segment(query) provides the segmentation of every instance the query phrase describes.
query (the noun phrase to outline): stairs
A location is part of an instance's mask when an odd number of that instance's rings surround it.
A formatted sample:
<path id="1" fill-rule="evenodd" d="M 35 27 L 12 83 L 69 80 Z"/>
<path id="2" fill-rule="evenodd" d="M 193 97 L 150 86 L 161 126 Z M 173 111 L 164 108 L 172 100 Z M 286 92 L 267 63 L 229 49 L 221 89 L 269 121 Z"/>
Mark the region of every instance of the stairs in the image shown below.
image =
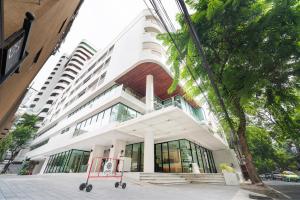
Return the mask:
<path id="1" fill-rule="evenodd" d="M 166 173 L 140 173 L 140 181 L 153 184 L 169 185 L 180 184 L 184 184 L 191 183 L 188 181 L 183 177 L 178 174 Z"/>
<path id="2" fill-rule="evenodd" d="M 189 181 L 192 183 L 202 183 L 219 184 L 224 184 L 225 186 L 225 182 L 223 174 L 219 173 L 202 173 L 200 174 L 185 174 L 181 175 L 183 176 Z"/>

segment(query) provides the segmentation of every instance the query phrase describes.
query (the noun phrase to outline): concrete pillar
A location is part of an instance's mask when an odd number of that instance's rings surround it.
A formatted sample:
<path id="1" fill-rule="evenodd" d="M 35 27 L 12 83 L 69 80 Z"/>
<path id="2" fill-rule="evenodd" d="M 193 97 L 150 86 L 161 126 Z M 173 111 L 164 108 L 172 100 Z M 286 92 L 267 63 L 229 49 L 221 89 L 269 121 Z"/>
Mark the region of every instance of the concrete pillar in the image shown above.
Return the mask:
<path id="1" fill-rule="evenodd" d="M 97 157 L 103 157 L 104 150 L 104 146 L 98 145 L 94 145 L 93 149 L 92 147 L 92 153 L 91 151 L 88 163 L 88 167 L 87 170 L 89 170 L 93 159 Z M 98 171 L 96 170 L 101 168 L 97 165 L 100 165 L 100 159 L 95 159 L 93 164 L 93 168 L 90 170 L 93 172 Z"/>
<path id="2" fill-rule="evenodd" d="M 148 113 L 154 110 L 154 82 L 153 75 L 147 75 L 146 80 L 146 113 Z"/>
<path id="3" fill-rule="evenodd" d="M 151 131 L 147 131 L 144 136 L 144 172 L 151 173 L 155 172 L 154 171 L 154 133 Z"/>
<path id="4" fill-rule="evenodd" d="M 126 143 L 127 142 L 120 140 L 114 140 L 113 142 L 113 146 L 110 150 L 110 152 L 109 157 L 112 158 L 118 158 L 118 155 L 119 157 L 121 151 L 123 150 L 123 157 L 125 153 Z"/>
<path id="5" fill-rule="evenodd" d="M 43 163 L 43 161 L 39 161 L 42 162 L 42 166 L 39 171 L 38 174 L 42 175 L 43 174 L 48 163 L 50 157 L 46 157 L 46 158 Z"/>

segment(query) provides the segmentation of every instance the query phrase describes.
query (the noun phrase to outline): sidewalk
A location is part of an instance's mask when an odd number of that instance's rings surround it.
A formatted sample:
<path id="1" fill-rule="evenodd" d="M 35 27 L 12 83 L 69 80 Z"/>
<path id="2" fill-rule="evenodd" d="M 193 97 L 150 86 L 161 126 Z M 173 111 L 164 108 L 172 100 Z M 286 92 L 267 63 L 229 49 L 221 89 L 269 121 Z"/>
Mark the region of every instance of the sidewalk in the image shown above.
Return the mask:
<path id="1" fill-rule="evenodd" d="M 184 199 L 193 200 L 247 200 L 252 192 L 247 191 L 235 186 L 230 186 L 207 184 L 194 184 L 172 185 L 164 186 L 160 185 L 144 184 L 137 183 L 133 181 L 127 180 L 127 186 L 126 190 L 113 188 L 115 180 L 91 180 L 90 184 L 93 184 L 93 190 L 89 193 L 78 190 L 79 184 L 85 181 L 85 175 L 69 174 L 63 175 L 57 174 L 53 175 L 31 176 L 24 176 L 8 175 L 0 176 L 0 199 L 18 199 L 27 200 L 31 199 L 42 200 L 92 199 L 98 200 L 100 199 L 137 200 L 154 200 L 186 200 Z"/>

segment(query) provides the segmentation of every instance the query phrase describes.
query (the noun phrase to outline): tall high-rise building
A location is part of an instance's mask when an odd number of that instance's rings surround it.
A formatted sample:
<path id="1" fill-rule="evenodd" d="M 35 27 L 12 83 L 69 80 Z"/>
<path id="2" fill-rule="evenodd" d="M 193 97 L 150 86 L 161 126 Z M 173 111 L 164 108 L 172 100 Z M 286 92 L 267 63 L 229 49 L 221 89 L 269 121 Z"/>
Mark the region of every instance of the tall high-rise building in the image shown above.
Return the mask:
<path id="1" fill-rule="evenodd" d="M 35 166 L 34 173 L 53 173 L 86 172 L 88 166 L 93 158 L 104 156 L 115 158 L 123 151 L 130 162 L 130 172 L 147 172 L 186 173 L 191 172 L 191 166 L 198 168 L 201 173 L 215 173 L 220 172 L 219 163 L 225 163 L 232 164 L 237 170 L 239 166 L 233 152 L 229 148 L 224 134 L 218 123 L 204 106 L 200 105 L 195 99 L 187 99 L 183 88 L 179 85 L 171 95 L 168 91 L 173 79 L 167 64 L 167 55 L 164 47 L 160 41 L 156 39 L 157 34 L 162 33 L 163 29 L 158 19 L 146 9 L 114 40 L 105 48 L 94 55 L 84 66 L 73 81 L 63 91 L 57 102 L 51 105 L 49 110 L 53 110 L 45 118 L 46 122 L 39 130 L 36 137 L 31 145 L 31 151 L 27 153 L 27 157 L 40 163 Z"/>
<path id="2" fill-rule="evenodd" d="M 96 52 L 95 48 L 85 40 L 82 40 L 70 56 L 66 55 L 67 54 L 62 55 L 58 62 L 48 77 L 45 81 L 40 90 L 35 97 L 30 107 L 33 113 L 37 114 L 40 118 L 41 121 L 43 121 L 47 115 L 52 112 L 49 109 L 53 107 L 52 105 L 55 104 L 59 97 L 62 93 L 73 81 L 86 64 Z"/>

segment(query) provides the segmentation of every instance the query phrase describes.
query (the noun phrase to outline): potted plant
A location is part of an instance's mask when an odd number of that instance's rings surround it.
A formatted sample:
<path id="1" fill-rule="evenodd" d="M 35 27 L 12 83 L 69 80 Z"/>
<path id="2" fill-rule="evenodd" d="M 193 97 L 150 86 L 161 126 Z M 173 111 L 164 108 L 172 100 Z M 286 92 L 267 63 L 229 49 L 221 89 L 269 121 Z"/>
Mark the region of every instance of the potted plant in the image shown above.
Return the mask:
<path id="1" fill-rule="evenodd" d="M 237 173 L 236 174 L 235 169 L 229 166 L 225 163 L 221 163 L 220 165 L 220 169 L 221 169 L 224 176 L 225 181 L 226 185 L 239 185 L 239 179 Z"/>

